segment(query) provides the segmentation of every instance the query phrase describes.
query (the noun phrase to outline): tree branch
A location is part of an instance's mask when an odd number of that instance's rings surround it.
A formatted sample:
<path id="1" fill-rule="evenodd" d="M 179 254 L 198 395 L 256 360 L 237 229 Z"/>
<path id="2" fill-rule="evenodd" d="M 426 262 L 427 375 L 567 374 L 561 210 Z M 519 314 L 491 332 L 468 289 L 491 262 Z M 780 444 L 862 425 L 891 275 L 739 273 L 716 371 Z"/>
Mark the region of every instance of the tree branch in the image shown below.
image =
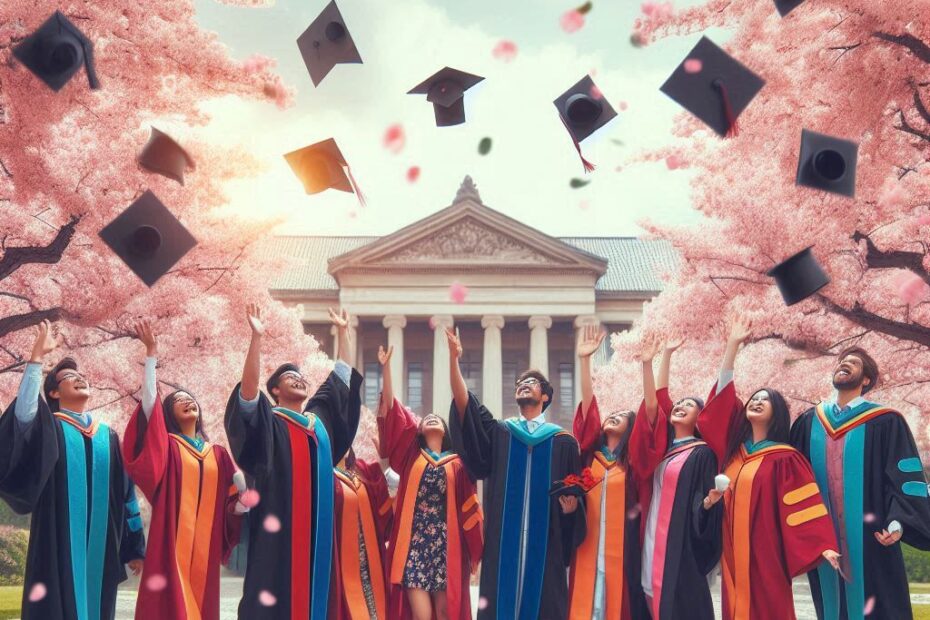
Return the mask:
<path id="1" fill-rule="evenodd" d="M 59 262 L 65 250 L 73 238 L 77 224 L 81 218 L 77 216 L 72 216 L 71 220 L 60 228 L 54 239 L 47 245 L 43 247 L 37 246 L 9 247 L 0 262 L 0 280 L 3 280 L 25 264 L 37 263 L 52 264 Z"/>
<path id="2" fill-rule="evenodd" d="M 923 253 L 896 250 L 888 251 L 879 250 L 868 235 L 856 231 L 851 238 L 858 243 L 861 239 L 866 241 L 867 252 L 865 258 L 867 267 L 874 269 L 907 269 L 920 277 L 930 286 L 930 275 L 923 267 Z"/>
<path id="3" fill-rule="evenodd" d="M 922 62 L 930 64 L 930 47 L 919 39 L 910 34 L 894 35 L 887 33 L 878 31 L 873 33 L 873 37 L 883 40 L 890 43 L 904 47 L 913 53 Z"/>
<path id="4" fill-rule="evenodd" d="M 901 125 L 896 127 L 895 128 L 906 133 L 913 135 L 922 139 L 923 140 L 930 142 L 930 134 L 923 133 L 908 123 L 902 110 L 898 109 Z"/>
<path id="5" fill-rule="evenodd" d="M 919 114 L 924 120 L 926 122 L 930 125 L 930 112 L 925 106 L 922 101 L 918 90 L 916 86 L 913 86 L 913 93 L 914 103 L 915 107 Z"/>
<path id="6" fill-rule="evenodd" d="M 0 319 L 0 337 L 4 336 L 10 333 L 36 325 L 42 322 L 43 320 L 56 321 L 61 317 L 62 311 L 60 307 L 56 307 L 51 309 L 37 310 L 23 314 L 7 316 Z"/>
<path id="7" fill-rule="evenodd" d="M 930 329 L 914 323 L 904 323 L 883 317 L 865 309 L 857 301 L 850 310 L 840 306 L 819 293 L 817 296 L 828 310 L 853 322 L 867 329 L 899 339 L 918 343 L 930 347 Z"/>

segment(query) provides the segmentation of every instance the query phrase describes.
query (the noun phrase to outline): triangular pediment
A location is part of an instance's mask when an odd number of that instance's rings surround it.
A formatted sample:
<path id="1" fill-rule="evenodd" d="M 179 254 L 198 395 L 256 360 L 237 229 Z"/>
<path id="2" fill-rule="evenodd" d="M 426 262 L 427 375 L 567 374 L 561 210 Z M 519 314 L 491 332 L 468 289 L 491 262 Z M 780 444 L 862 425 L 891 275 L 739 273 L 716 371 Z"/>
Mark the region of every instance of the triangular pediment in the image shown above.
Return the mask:
<path id="1" fill-rule="evenodd" d="M 449 207 L 362 247 L 331 259 L 329 265 L 329 272 L 336 277 L 342 271 L 361 271 L 441 269 L 460 270 L 553 269 L 564 272 L 586 272 L 599 277 L 606 271 L 607 260 L 578 249 L 481 204 L 476 192 L 463 195 L 460 189 L 458 200 Z"/>

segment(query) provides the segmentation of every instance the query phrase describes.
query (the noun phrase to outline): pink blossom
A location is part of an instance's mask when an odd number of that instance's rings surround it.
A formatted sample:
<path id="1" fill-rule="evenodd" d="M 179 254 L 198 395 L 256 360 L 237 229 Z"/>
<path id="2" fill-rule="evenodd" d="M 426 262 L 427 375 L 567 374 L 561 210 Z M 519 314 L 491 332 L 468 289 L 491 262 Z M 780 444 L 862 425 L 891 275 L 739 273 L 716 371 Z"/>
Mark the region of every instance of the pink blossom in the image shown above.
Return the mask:
<path id="1" fill-rule="evenodd" d="M 248 508 L 253 508 L 260 503 L 260 495 L 258 491 L 254 489 L 249 489 L 241 494 L 239 501 Z"/>
<path id="2" fill-rule="evenodd" d="M 274 59 L 260 54 L 254 54 L 243 60 L 242 64 L 243 70 L 249 73 L 260 73 L 268 70 L 276 64 Z"/>
<path id="3" fill-rule="evenodd" d="M 863 611 L 863 614 L 867 616 L 873 612 L 875 607 L 876 597 L 873 595 L 868 598 L 865 603 Z"/>
<path id="4" fill-rule="evenodd" d="M 47 593 L 47 589 L 44 583 L 36 582 L 29 591 L 28 600 L 33 603 L 40 601 L 46 597 Z"/>
<path id="5" fill-rule="evenodd" d="M 506 62 L 510 62 L 515 59 L 518 50 L 516 45 L 513 41 L 505 40 L 500 40 L 495 46 L 492 51 L 492 56 L 497 59 Z"/>
<path id="6" fill-rule="evenodd" d="M 563 31 L 567 33 L 571 33 L 575 32 L 583 27 L 585 23 L 585 19 L 584 15 L 575 9 L 564 12 L 560 19 L 560 25 Z"/>
<path id="7" fill-rule="evenodd" d="M 407 181 L 411 183 L 415 183 L 418 179 L 420 175 L 421 171 L 420 166 L 411 166 L 407 171 L 406 175 Z"/>
<path id="8" fill-rule="evenodd" d="M 928 214 L 923 214 L 917 217 L 916 222 L 921 226 L 930 226 L 930 213 L 926 213 Z"/>
<path id="9" fill-rule="evenodd" d="M 901 184 L 896 180 L 890 179 L 883 185 L 879 199 L 879 205 L 887 209 L 892 209 L 904 205 L 907 200 L 907 194 Z"/>
<path id="10" fill-rule="evenodd" d="M 404 148 L 406 139 L 404 130 L 402 124 L 396 123 L 389 126 L 386 130 L 383 139 L 383 146 L 388 150 L 395 154 L 399 153 Z"/>
<path id="11" fill-rule="evenodd" d="M 449 297 L 454 303 L 463 304 L 469 292 L 468 287 L 458 282 L 454 282 L 449 288 Z"/>
<path id="12" fill-rule="evenodd" d="M 676 154 L 671 154 L 665 158 L 666 167 L 670 170 L 674 170 L 687 167 L 687 163 L 680 155 Z"/>
<path id="13" fill-rule="evenodd" d="M 683 66 L 685 72 L 691 74 L 695 74 L 701 72 L 703 65 L 702 60 L 695 58 L 690 58 L 684 61 Z"/>
<path id="14" fill-rule="evenodd" d="M 281 527 L 281 523 L 279 518 L 274 515 L 270 514 L 266 516 L 263 522 L 263 527 L 267 532 L 272 533 L 276 533 L 280 531 Z"/>
<path id="15" fill-rule="evenodd" d="M 262 590 L 259 594 L 259 601 L 263 606 L 267 607 L 271 607 L 276 605 L 277 599 L 272 593 L 267 590 Z"/>
<path id="16" fill-rule="evenodd" d="M 165 576 L 160 574 L 153 574 L 147 578 L 145 584 L 147 589 L 154 592 L 158 592 L 165 589 L 167 585 L 167 580 Z"/>
<path id="17" fill-rule="evenodd" d="M 599 99 L 603 98 L 603 93 L 597 85 L 592 84 L 590 91 L 590 96 L 595 99 Z"/>
<path id="18" fill-rule="evenodd" d="M 874 523 L 877 519 L 875 514 L 873 513 L 865 513 L 864 518 L 864 522 L 868 524 Z"/>
<path id="19" fill-rule="evenodd" d="M 900 273 L 896 278 L 896 285 L 898 296 L 903 302 L 909 305 L 913 305 L 926 299 L 930 290 L 926 282 L 918 275 L 909 271 Z"/>
<path id="20" fill-rule="evenodd" d="M 626 111 L 628 108 L 628 103 L 624 100 L 625 101 L 620 101 L 618 104 L 618 109 L 621 111 Z"/>

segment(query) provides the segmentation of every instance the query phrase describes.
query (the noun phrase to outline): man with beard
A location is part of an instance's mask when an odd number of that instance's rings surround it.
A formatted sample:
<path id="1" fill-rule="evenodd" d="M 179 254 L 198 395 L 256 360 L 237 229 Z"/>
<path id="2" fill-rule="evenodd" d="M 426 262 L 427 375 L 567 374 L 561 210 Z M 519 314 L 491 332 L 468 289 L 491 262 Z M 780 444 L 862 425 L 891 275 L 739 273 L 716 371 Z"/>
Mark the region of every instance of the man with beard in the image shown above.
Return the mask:
<path id="1" fill-rule="evenodd" d="M 871 617 L 903 619 L 912 617 L 907 578 L 899 541 L 921 549 L 930 549 L 930 498 L 915 441 L 903 416 L 898 412 L 865 399 L 864 395 L 875 387 L 879 374 L 877 362 L 861 347 L 850 347 L 840 353 L 833 375 L 834 392 L 831 398 L 806 411 L 792 425 L 790 442 L 811 461 L 818 486 L 834 522 L 841 556 L 839 573 L 825 562 L 808 574 L 818 616 L 822 620 L 864 618 L 867 604 L 872 608 Z"/>
<path id="2" fill-rule="evenodd" d="M 575 497 L 562 496 L 557 499 L 550 495 L 551 484 L 581 471 L 581 463 L 578 445 L 573 436 L 545 419 L 545 410 L 550 404 L 553 390 L 545 376 L 537 370 L 527 370 L 516 379 L 515 397 L 521 416 L 501 421 L 494 417 L 467 388 L 458 362 L 463 350 L 458 334 L 446 329 L 450 355 L 450 376 L 454 401 L 448 418 L 454 452 L 458 452 L 473 477 L 484 480 L 485 541 L 481 574 L 479 620 L 564 620 L 568 612 L 566 572 L 576 549 L 584 539 L 586 528 L 584 505 Z"/>
<path id="3" fill-rule="evenodd" d="M 330 309 L 330 320 L 338 329 L 339 357 L 333 370 L 308 401 L 308 385 L 296 364 L 286 363 L 277 368 L 266 382 L 268 396 L 259 392 L 260 348 L 264 328 L 259 307 L 250 304 L 246 314 L 252 335 L 240 385 L 235 387 L 226 407 L 225 426 L 233 456 L 244 472 L 253 478 L 261 501 L 251 510 L 246 573 L 238 617 L 251 620 L 326 620 L 332 587 L 334 514 L 334 466 L 347 454 L 357 430 L 361 404 L 360 395 L 361 375 L 352 368 L 352 348 L 348 338 L 349 315 L 344 309 L 338 314 Z M 260 527 L 269 516 L 280 522 L 280 529 Z"/>

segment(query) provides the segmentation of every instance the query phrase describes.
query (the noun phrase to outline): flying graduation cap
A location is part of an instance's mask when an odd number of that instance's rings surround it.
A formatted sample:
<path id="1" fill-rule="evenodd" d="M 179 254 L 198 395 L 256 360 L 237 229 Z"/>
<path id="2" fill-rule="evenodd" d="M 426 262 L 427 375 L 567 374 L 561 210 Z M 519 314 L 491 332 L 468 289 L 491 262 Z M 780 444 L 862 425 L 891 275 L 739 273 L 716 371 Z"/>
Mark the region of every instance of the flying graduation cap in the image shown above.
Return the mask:
<path id="1" fill-rule="evenodd" d="M 193 170 L 195 166 L 193 159 L 188 154 L 176 141 L 166 134 L 151 126 L 151 135 L 149 140 L 138 157 L 139 164 L 145 169 L 170 178 L 184 186 L 183 172 L 189 168 Z"/>
<path id="2" fill-rule="evenodd" d="M 465 122 L 464 92 L 484 79 L 483 77 L 467 73 L 453 68 L 445 67 L 411 90 L 406 94 L 427 94 L 427 102 L 433 103 L 436 125 L 440 127 L 457 125 Z"/>
<path id="3" fill-rule="evenodd" d="M 781 16 L 783 17 L 802 4 L 806 0 L 774 0 L 776 8 Z"/>
<path id="4" fill-rule="evenodd" d="M 13 49 L 14 56 L 54 91 L 59 91 L 83 65 L 86 71 L 91 89 L 98 89 L 100 85 L 95 72 L 93 62 L 93 46 L 89 39 L 61 12 L 57 11 L 34 32 Z"/>
<path id="5" fill-rule="evenodd" d="M 333 189 L 356 194 L 360 203 L 365 204 L 364 197 L 352 175 L 351 170 L 334 139 L 330 138 L 283 155 L 296 175 L 301 181 L 307 194 L 315 194 L 329 189 Z"/>
<path id="6" fill-rule="evenodd" d="M 296 41 L 314 86 L 318 86 L 335 65 L 353 63 L 361 64 L 362 60 L 337 6 L 333 0 L 324 9 Z"/>
<path id="7" fill-rule="evenodd" d="M 147 286 L 151 287 L 189 251 L 198 244 L 196 240 L 151 191 L 148 190 L 98 233 L 101 238 Z"/>
<path id="8" fill-rule="evenodd" d="M 806 248 L 777 265 L 768 271 L 767 275 L 774 278 L 786 305 L 791 306 L 809 297 L 828 284 L 830 279 L 816 260 L 811 250 L 812 246 Z"/>
<path id="9" fill-rule="evenodd" d="M 662 86 L 660 90 L 701 120 L 721 136 L 732 137 L 738 135 L 738 117 L 765 84 L 764 80 L 728 54 L 706 37 L 702 37 L 686 58 L 675 70 Z M 693 63 L 686 66 L 686 62 L 700 60 L 698 71 L 689 70 Z"/>
<path id="10" fill-rule="evenodd" d="M 855 196 L 855 187 L 858 143 L 803 129 L 796 179 L 797 184 L 851 197 Z"/>
<path id="11" fill-rule="evenodd" d="M 560 117 L 571 137 L 586 172 L 594 170 L 595 166 L 584 158 L 581 151 L 580 143 L 611 120 L 616 117 L 617 113 L 604 97 L 594 83 L 590 76 L 586 76 L 561 95 L 553 102 L 558 111 Z"/>

